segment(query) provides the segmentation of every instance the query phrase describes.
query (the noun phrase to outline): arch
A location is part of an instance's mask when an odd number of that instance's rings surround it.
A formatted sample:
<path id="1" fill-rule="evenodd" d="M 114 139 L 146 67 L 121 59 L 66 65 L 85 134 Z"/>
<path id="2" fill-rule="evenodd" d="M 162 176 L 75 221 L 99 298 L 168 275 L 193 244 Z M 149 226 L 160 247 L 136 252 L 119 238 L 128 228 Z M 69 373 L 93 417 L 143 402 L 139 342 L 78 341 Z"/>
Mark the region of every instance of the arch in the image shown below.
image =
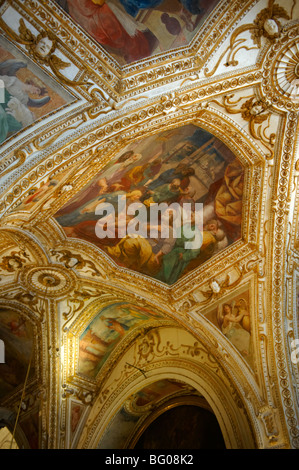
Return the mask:
<path id="1" fill-rule="evenodd" d="M 9 448 L 10 446 L 10 440 L 13 438 L 18 448 L 29 449 L 30 447 L 27 439 L 19 423 L 15 426 L 16 415 L 14 411 L 4 407 L 0 407 L 0 429 L 7 428 L 6 437 L 5 435 L 5 440 L 9 440 Z"/>
<path id="2" fill-rule="evenodd" d="M 171 400 L 161 407 L 156 410 L 143 422 L 141 427 L 130 438 L 128 448 L 139 449 L 154 447 L 160 449 L 172 448 L 215 449 L 225 449 L 225 445 L 218 421 L 208 405 L 204 405 L 204 399 L 197 400 L 196 397 L 181 397 Z M 152 441 L 149 447 L 148 436 Z M 161 446 L 160 437 L 164 442 Z M 166 431 L 166 437 L 163 436 Z"/>
<path id="3" fill-rule="evenodd" d="M 264 433 L 262 424 L 256 417 L 254 407 L 249 405 L 244 396 L 246 387 L 250 388 L 250 393 L 256 394 L 248 382 L 241 384 L 237 378 L 240 366 L 235 362 L 235 378 L 228 368 L 218 361 L 216 351 L 212 351 L 208 343 L 196 341 L 194 336 L 182 329 L 164 326 L 151 331 L 137 341 L 123 353 L 122 357 L 115 363 L 110 376 L 105 378 L 95 399 L 77 444 L 77 448 L 96 448 L 110 423 L 116 413 L 130 396 L 147 386 L 159 380 L 174 380 L 185 383 L 201 394 L 210 406 L 218 421 L 227 448 L 255 448 L 261 445 Z M 128 367 L 128 363 L 136 367 Z"/>
<path id="4" fill-rule="evenodd" d="M 129 398 L 114 416 L 103 435 L 99 443 L 98 447 L 104 449 L 119 448 L 117 449 L 128 448 L 133 449 L 143 433 L 156 419 L 169 410 L 181 406 L 190 406 L 198 408 L 208 411 L 216 419 L 212 410 L 207 402 L 196 390 L 184 383 L 166 380 L 161 380 L 151 384 Z M 148 400 L 148 404 L 138 406 L 138 403 L 143 400 Z"/>

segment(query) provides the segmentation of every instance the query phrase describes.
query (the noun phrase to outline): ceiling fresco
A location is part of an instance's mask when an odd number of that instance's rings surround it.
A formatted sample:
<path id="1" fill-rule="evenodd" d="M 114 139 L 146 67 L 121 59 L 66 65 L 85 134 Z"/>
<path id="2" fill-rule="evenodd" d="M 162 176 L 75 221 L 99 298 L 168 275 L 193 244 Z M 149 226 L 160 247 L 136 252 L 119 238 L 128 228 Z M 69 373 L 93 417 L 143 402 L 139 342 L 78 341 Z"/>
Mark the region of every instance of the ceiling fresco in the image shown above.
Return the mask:
<path id="1" fill-rule="evenodd" d="M 17 212 L 20 211 L 29 212 L 36 209 L 36 207 L 44 202 L 44 209 L 48 208 L 55 199 L 54 192 L 58 185 L 63 185 L 64 182 L 64 188 L 70 187 L 71 181 L 72 181 L 71 174 L 73 173 L 73 169 L 67 168 L 50 177 L 45 178 L 45 180 L 40 182 L 37 187 L 32 188 L 26 198 L 19 204 L 13 210 Z M 86 169 L 85 168 L 79 172 L 77 172 L 77 176 Z"/>
<path id="2" fill-rule="evenodd" d="M 14 45 L 1 36 L 0 39 L 0 81 L 4 86 L 4 98 L 0 105 L 0 144 L 4 143 L 7 139 L 28 126 L 32 126 L 36 121 L 72 102 L 73 98 L 64 88 L 60 86 L 40 69 L 17 49 Z"/>
<path id="3" fill-rule="evenodd" d="M 72 18 L 76 22 L 111 54 L 121 64 L 131 63 L 166 51 L 188 45 L 213 8 L 218 4 L 220 0 L 93 0 L 55 0 Z"/>
<path id="4" fill-rule="evenodd" d="M 298 150 L 299 110 L 299 0 L 15 0 L 0 0 L 0 269 L 0 338 L 6 357 L 0 364 L 0 426 L 16 427 L 15 440 L 19 448 L 134 448 L 158 446 L 167 433 L 173 447 L 204 445 L 211 413 L 219 423 L 225 448 L 299 449 L 299 157 Z M 183 232 L 186 206 L 191 213 L 192 236 Z M 163 203 L 167 213 L 151 219 L 152 211 Z M 179 408 L 175 414 L 160 413 L 170 405 Z M 200 207 L 203 223 L 196 220 L 196 207 Z M 201 246 L 185 246 L 198 237 Z M 183 225 L 178 229 L 174 221 L 177 214 Z M 169 233 L 161 236 L 168 222 Z"/>
<path id="5" fill-rule="evenodd" d="M 30 363 L 33 349 L 33 340 L 34 336 L 33 329 L 29 322 L 24 319 L 20 314 L 11 310 L 1 308 L 0 311 L 0 336 L 5 345 L 5 363 L 0 365 L 0 399 L 2 399 L 24 383 L 29 363 Z M 32 360 L 32 366 L 30 372 L 30 377 L 32 377 L 34 373 L 34 365 Z"/>
<path id="6" fill-rule="evenodd" d="M 234 155 L 225 144 L 208 132 L 193 125 L 189 125 L 150 137 L 130 146 L 111 163 L 70 201 L 55 214 L 55 218 L 62 227 L 68 237 L 75 237 L 91 242 L 103 250 L 119 265 L 143 273 L 170 285 L 176 282 L 180 277 L 194 269 L 239 239 L 241 235 L 242 205 L 244 170 Z M 184 226 L 176 228 L 173 222 L 167 237 L 152 238 L 149 231 L 153 226 L 150 217 L 152 206 L 164 203 L 168 205 L 175 203 L 182 209 L 186 203 L 194 212 L 196 203 L 203 203 L 203 229 L 194 223 L 194 231 L 201 230 L 203 243 L 198 247 L 191 249 L 185 247 L 186 238 L 175 231 L 183 231 Z M 135 218 L 119 209 L 119 199 L 125 202 L 127 209 L 133 202 L 137 211 L 141 206 L 146 207 L 148 215 L 146 219 L 148 237 L 121 235 Z M 115 209 L 116 222 L 114 227 L 114 213 L 102 218 L 98 214 L 102 204 L 104 209 L 107 203 L 112 204 Z M 168 219 L 168 214 L 162 214 L 158 221 L 160 233 Z M 104 238 L 98 236 L 98 227 L 107 225 Z"/>
<path id="7" fill-rule="evenodd" d="M 119 303 L 108 305 L 99 312 L 81 335 L 79 345 L 79 352 L 78 373 L 94 379 L 113 350 L 121 340 L 135 328 L 142 325 L 149 320 L 155 318 L 161 318 L 161 315 L 145 308 L 129 304 Z"/>
<path id="8" fill-rule="evenodd" d="M 217 326 L 230 342 L 239 352 L 254 371 L 256 369 L 254 348 L 254 344 L 252 334 L 250 304 L 250 296 L 248 290 L 237 295 L 231 299 L 227 299 L 223 302 L 219 302 L 217 306 L 206 314 L 205 315 L 213 324 Z"/>

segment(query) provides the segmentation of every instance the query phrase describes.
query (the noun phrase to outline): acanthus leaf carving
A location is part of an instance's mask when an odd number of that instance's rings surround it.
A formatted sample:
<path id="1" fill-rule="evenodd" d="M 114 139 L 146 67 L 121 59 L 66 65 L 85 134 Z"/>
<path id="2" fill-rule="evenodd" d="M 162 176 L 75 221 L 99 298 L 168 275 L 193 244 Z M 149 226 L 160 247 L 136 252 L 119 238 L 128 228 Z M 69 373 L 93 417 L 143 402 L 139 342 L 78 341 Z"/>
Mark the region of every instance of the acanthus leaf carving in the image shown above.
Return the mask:
<path id="1" fill-rule="evenodd" d="M 226 62 L 223 64 L 227 67 L 232 66 L 237 66 L 239 63 L 234 56 L 242 49 L 249 51 L 253 49 L 261 48 L 262 44 L 261 39 L 263 38 L 267 40 L 271 43 L 275 42 L 280 35 L 282 30 L 281 18 L 285 20 L 290 20 L 290 16 L 284 8 L 279 5 L 274 3 L 275 0 L 269 0 L 268 6 L 260 11 L 253 23 L 243 24 L 236 29 L 231 36 L 229 45 L 221 54 L 216 64 L 210 71 L 206 68 L 204 72 L 206 77 L 212 76 L 216 71 L 224 57 L 227 54 Z M 238 37 L 243 33 L 248 31 L 250 31 L 254 46 L 249 48 L 246 44 L 246 39 Z"/>
<path id="2" fill-rule="evenodd" d="M 270 128 L 270 121 L 271 115 L 270 108 L 270 104 L 265 98 L 257 98 L 254 96 L 242 97 L 234 101 L 233 102 L 234 94 L 224 95 L 221 102 L 215 99 L 209 101 L 209 104 L 214 102 L 225 109 L 228 114 L 240 114 L 243 119 L 248 122 L 249 131 L 251 136 L 258 141 L 259 141 L 266 147 L 269 152 L 266 156 L 267 159 L 273 159 L 274 153 L 274 147 L 276 136 L 273 132 L 269 135 L 266 134 L 266 129 Z M 244 99 L 246 100 L 238 107 L 234 107 Z M 267 123 L 267 126 L 262 126 Z"/>

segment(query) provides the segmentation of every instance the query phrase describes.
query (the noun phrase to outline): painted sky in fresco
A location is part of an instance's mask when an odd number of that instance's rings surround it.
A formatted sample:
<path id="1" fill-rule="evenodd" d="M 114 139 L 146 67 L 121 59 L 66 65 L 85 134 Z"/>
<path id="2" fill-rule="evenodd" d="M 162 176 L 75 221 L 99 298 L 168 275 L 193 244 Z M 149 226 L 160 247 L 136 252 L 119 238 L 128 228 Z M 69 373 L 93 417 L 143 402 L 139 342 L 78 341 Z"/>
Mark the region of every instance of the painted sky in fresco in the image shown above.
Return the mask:
<path id="1" fill-rule="evenodd" d="M 130 63 L 163 52 L 185 46 L 191 41 L 200 27 L 220 0 L 102 0 L 55 0 L 72 18 L 76 22 L 111 54 L 121 64 Z"/>
<path id="2" fill-rule="evenodd" d="M 91 242 L 108 254 L 117 264 L 149 276 L 170 285 L 174 284 L 185 274 L 190 272 L 240 238 L 241 234 L 242 204 L 244 169 L 223 142 L 206 131 L 194 125 L 187 125 L 139 141 L 127 147 L 99 174 L 61 209 L 55 215 L 56 220 L 63 228 L 67 236 L 81 239 Z M 186 238 L 179 233 L 174 237 L 171 231 L 169 238 L 135 237 L 118 237 L 121 228 L 126 226 L 133 218 L 122 216 L 118 217 L 115 238 L 99 238 L 94 231 L 100 217 L 94 213 L 99 204 L 110 203 L 115 207 L 115 214 L 118 216 L 118 197 L 125 198 L 127 206 L 132 203 L 144 205 L 150 210 L 151 204 L 169 203 L 177 203 L 181 206 L 188 202 L 193 210 L 195 203 L 203 203 L 203 215 L 202 246 L 198 249 L 185 249 Z M 164 223 L 161 218 L 159 227 Z"/>

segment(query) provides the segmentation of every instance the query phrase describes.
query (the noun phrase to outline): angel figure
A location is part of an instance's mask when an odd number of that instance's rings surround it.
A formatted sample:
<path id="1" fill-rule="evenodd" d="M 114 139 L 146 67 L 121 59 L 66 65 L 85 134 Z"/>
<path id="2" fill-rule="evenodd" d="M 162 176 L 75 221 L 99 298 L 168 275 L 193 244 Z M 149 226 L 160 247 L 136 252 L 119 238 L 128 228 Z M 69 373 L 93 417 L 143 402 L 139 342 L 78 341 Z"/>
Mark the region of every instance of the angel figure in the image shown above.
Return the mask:
<path id="1" fill-rule="evenodd" d="M 56 44 L 55 40 L 49 37 L 44 33 L 41 33 L 37 38 L 36 43 L 34 47 L 35 48 L 35 52 L 42 58 L 44 58 L 52 54 L 56 48 Z"/>
<path id="2" fill-rule="evenodd" d="M 250 348 L 251 336 L 249 331 L 242 326 L 242 321 L 243 323 L 245 317 L 249 316 L 247 308 L 244 308 L 243 301 L 240 305 L 240 300 L 236 305 L 234 302 L 230 303 L 226 303 L 218 308 L 217 318 L 219 326 L 222 332 L 239 351 L 243 356 L 250 356 Z M 245 321 L 244 326 L 248 325 Z M 242 309 L 239 307 L 242 305 Z M 245 300 L 243 299 L 245 303 L 246 304 Z"/>
<path id="3" fill-rule="evenodd" d="M 71 86 L 78 85 L 76 86 L 90 85 L 90 82 L 73 81 L 64 76 L 60 71 L 71 65 L 61 59 L 61 58 L 54 54 L 57 46 L 57 42 L 55 36 L 50 32 L 42 31 L 36 37 L 32 32 L 25 24 L 24 20 L 20 19 L 18 34 L 6 24 L 0 16 L 0 27 L 6 32 L 9 37 L 18 43 L 25 45 L 25 46 L 32 57 L 41 64 L 49 66 L 57 77 L 64 83 Z"/>
<path id="4" fill-rule="evenodd" d="M 41 81 L 34 77 L 28 78 L 23 82 L 17 76 L 17 72 L 22 68 L 27 68 L 26 62 L 15 59 L 8 59 L 0 64 L 0 79 L 4 85 L 4 99 L 0 106 L 0 143 L 4 142 L 9 135 L 18 131 L 24 127 L 31 124 L 35 121 L 35 114 L 28 108 L 42 107 L 50 101 L 50 97 L 45 95 L 48 93 Z M 35 96 L 38 98 L 31 98 Z"/>
<path id="5" fill-rule="evenodd" d="M 282 26 L 280 19 L 289 20 L 291 19 L 289 15 L 285 9 L 278 4 L 274 4 L 274 0 L 269 0 L 268 7 L 262 10 L 257 16 L 253 23 L 253 28 L 251 33 L 253 41 L 261 48 L 261 37 L 264 37 L 271 41 L 273 41 L 278 38 L 281 32 Z"/>
<path id="6" fill-rule="evenodd" d="M 230 38 L 230 43 L 228 47 L 221 55 L 217 63 L 211 70 L 205 69 L 205 76 L 208 77 L 213 75 L 218 67 L 225 54 L 229 51 L 226 61 L 225 66 L 237 66 L 239 62 L 235 57 L 238 52 L 243 48 L 248 50 L 262 47 L 262 37 L 273 43 L 279 38 L 283 27 L 281 20 L 287 21 L 291 19 L 292 11 L 290 16 L 285 9 L 285 8 L 276 3 L 275 0 L 268 0 L 268 6 L 260 11 L 260 12 L 252 23 L 244 24 L 235 29 Z M 255 46 L 249 49 L 246 45 L 246 39 L 239 36 L 246 31 L 251 31 L 251 37 Z"/>
<path id="7" fill-rule="evenodd" d="M 67 84 L 72 85 L 76 83 L 70 80 L 69 80 L 59 72 L 62 69 L 64 69 L 70 66 L 70 64 L 64 61 L 54 54 L 57 45 L 56 41 L 55 36 L 50 33 L 44 31 L 35 36 L 26 26 L 23 20 L 24 19 L 20 19 L 20 24 L 19 29 L 20 37 L 21 41 L 25 43 L 27 48 L 29 52 L 36 60 L 42 64 L 48 65 L 51 68 L 55 75 Z"/>

